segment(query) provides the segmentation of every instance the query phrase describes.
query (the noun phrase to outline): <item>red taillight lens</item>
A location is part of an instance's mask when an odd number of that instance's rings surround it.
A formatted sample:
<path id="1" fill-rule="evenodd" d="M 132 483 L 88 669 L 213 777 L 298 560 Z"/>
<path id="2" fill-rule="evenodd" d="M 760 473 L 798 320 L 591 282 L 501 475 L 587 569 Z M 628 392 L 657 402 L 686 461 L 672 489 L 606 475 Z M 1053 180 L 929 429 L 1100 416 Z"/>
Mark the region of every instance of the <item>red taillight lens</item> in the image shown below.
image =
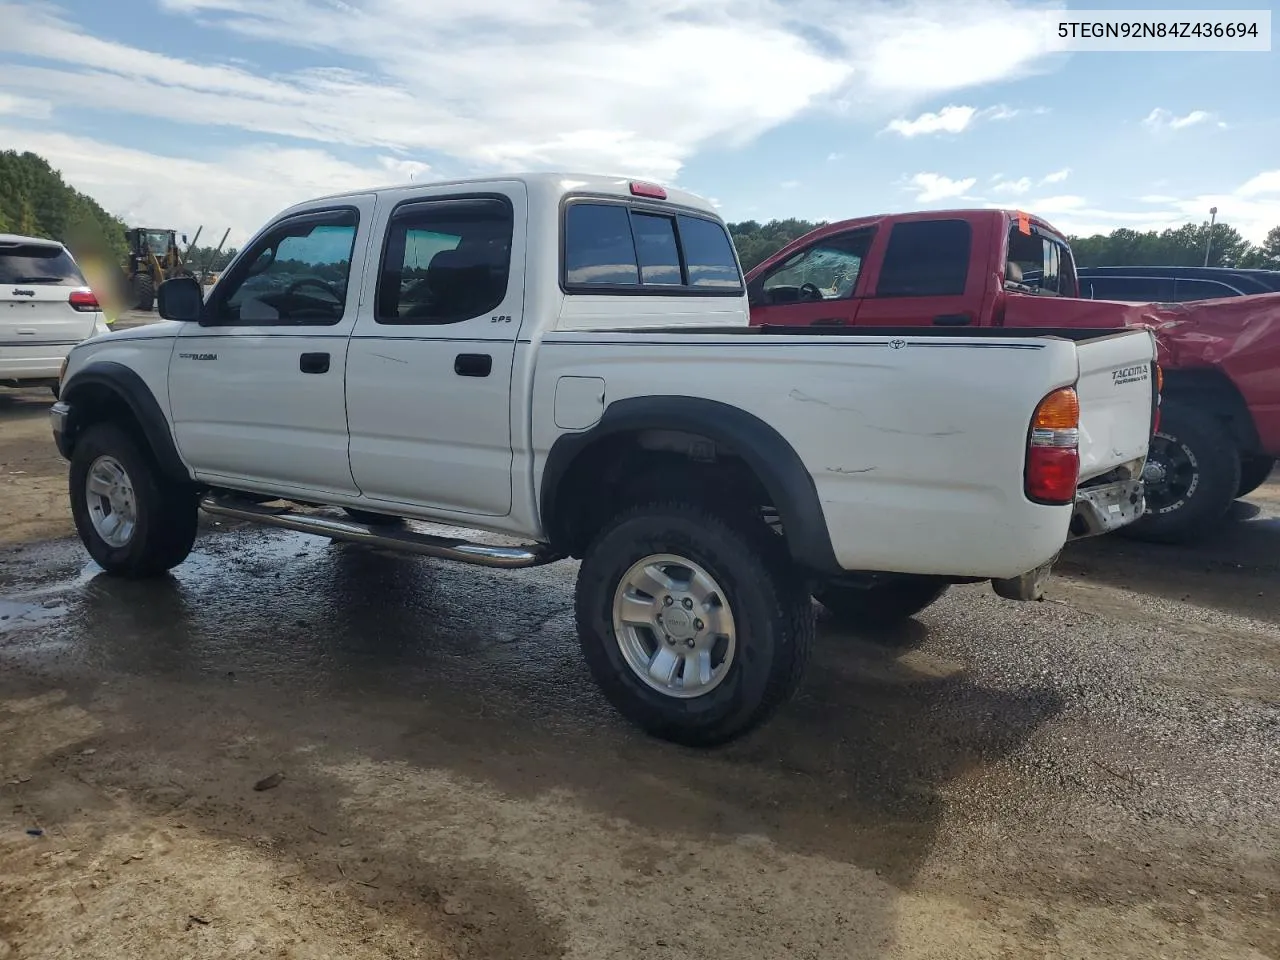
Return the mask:
<path id="1" fill-rule="evenodd" d="M 90 291 L 78 291 L 72 291 L 69 297 L 69 302 L 72 308 L 78 311 L 85 312 L 100 311 L 100 304 L 94 293 Z"/>
<path id="2" fill-rule="evenodd" d="M 656 184 L 641 182 L 630 182 L 630 191 L 632 195 L 653 198 L 663 200 L 667 199 L 667 193 L 664 188 Z"/>
<path id="3" fill-rule="evenodd" d="M 1079 400 L 1073 387 L 1057 389 L 1045 397 L 1037 407 L 1032 419 L 1025 476 L 1025 494 L 1031 501 L 1050 505 L 1062 505 L 1074 502 L 1079 472 Z"/>

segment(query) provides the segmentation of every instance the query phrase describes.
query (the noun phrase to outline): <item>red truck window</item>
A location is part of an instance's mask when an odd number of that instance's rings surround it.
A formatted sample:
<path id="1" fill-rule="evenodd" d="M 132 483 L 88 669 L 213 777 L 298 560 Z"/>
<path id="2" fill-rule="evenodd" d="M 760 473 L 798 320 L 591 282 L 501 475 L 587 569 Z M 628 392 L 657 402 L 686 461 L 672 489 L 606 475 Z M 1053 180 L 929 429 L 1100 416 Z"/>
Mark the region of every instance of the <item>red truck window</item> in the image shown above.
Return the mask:
<path id="1" fill-rule="evenodd" d="M 1074 274 L 1070 250 L 1063 241 L 1042 231 L 1037 227 L 1032 227 L 1030 233 L 1024 233 L 1015 221 L 1009 228 L 1005 272 L 1006 288 L 1021 292 L 1052 296 L 1075 297 L 1077 292 L 1073 282 Z"/>
<path id="2" fill-rule="evenodd" d="M 964 293 L 969 266 L 972 241 L 971 227 L 966 221 L 957 219 L 901 221 L 892 227 L 875 295 L 879 297 L 923 297 L 956 296 Z"/>
<path id="3" fill-rule="evenodd" d="M 852 297 L 873 235 L 874 230 L 860 230 L 830 236 L 789 258 L 764 277 L 761 286 L 764 304 L 776 304 L 844 299 Z"/>

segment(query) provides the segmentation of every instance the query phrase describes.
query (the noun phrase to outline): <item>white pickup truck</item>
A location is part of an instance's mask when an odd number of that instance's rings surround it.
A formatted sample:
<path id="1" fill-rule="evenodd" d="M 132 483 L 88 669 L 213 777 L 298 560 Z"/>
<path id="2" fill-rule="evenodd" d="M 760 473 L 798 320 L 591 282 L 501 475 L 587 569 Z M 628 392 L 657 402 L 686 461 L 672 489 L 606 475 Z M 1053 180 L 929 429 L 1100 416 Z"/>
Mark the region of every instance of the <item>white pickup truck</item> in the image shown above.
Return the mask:
<path id="1" fill-rule="evenodd" d="M 1146 330 L 1043 334 L 1012 330 L 751 328 L 741 268 L 721 219 L 698 197 L 627 179 L 539 174 L 368 190 L 318 199 L 287 209 L 249 242 L 206 297 L 191 279 L 172 279 L 159 289 L 161 322 L 92 339 L 71 352 L 51 419 L 59 449 L 70 461 L 70 502 L 83 544 L 106 571 L 132 578 L 160 574 L 182 562 L 193 546 L 199 511 L 442 558 L 509 569 L 580 557 L 575 604 L 580 643 L 595 678 L 619 711 L 655 735 L 698 746 L 730 740 L 761 722 L 797 688 L 814 637 L 814 595 L 841 617 L 881 621 L 915 614 L 953 583 L 991 580 L 1004 597 L 1034 599 L 1065 540 L 1110 529 L 1142 515 L 1141 475 L 1157 403 L 1154 341 Z M 424 532 L 422 521 L 478 532 L 463 540 Z"/>

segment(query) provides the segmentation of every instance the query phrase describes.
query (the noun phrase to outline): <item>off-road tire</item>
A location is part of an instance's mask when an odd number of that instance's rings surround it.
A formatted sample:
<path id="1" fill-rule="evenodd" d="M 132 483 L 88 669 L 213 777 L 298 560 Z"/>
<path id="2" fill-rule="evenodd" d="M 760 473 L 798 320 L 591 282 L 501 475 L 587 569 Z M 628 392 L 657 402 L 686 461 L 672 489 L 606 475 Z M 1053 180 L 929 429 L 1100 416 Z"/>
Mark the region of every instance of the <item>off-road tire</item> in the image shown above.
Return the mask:
<path id="1" fill-rule="evenodd" d="M 898 624 L 921 612 L 942 597 L 949 590 L 949 585 L 926 577 L 911 577 L 891 580 L 867 587 L 831 582 L 822 585 L 815 593 L 815 597 L 827 610 L 838 625 L 852 629 L 871 628 L 878 631 Z M 891 645 L 897 637 L 892 634 L 877 634 L 871 638 Z"/>
<path id="2" fill-rule="evenodd" d="M 133 309 L 145 312 L 152 312 L 155 296 L 155 289 L 154 278 L 148 273 L 139 273 L 132 278 L 130 288 Z"/>
<path id="3" fill-rule="evenodd" d="M 78 534 L 91 556 L 107 573 L 132 579 L 160 576 L 179 564 L 190 554 L 198 528 L 198 497 L 194 489 L 164 477 L 149 452 L 142 449 L 128 431 L 114 423 L 102 422 L 90 426 L 76 442 L 69 469 L 69 492 L 73 518 Z M 99 535 L 91 519 L 86 483 L 90 467 L 103 455 L 113 457 L 125 471 L 132 485 L 136 519 L 134 531 L 128 542 L 121 546 L 112 546 Z"/>
<path id="4" fill-rule="evenodd" d="M 1189 465 L 1190 477 L 1183 492 L 1169 504 L 1152 503 L 1157 491 L 1149 488 L 1147 513 L 1137 521 L 1120 528 L 1117 532 L 1129 538 L 1161 543 L 1186 543 L 1202 539 L 1217 530 L 1241 487 L 1241 459 L 1238 449 L 1219 420 L 1212 415 L 1179 402 L 1165 400 L 1161 412 L 1161 421 L 1156 437 L 1173 449 L 1176 455 Z"/>
<path id="5" fill-rule="evenodd" d="M 1237 492 L 1237 497 L 1244 497 L 1251 493 L 1267 481 L 1274 469 L 1276 462 L 1274 458 L 1263 456 L 1250 456 L 1241 458 L 1241 477 Z"/>
<path id="6" fill-rule="evenodd" d="M 622 715 L 655 737 L 689 746 L 710 747 L 738 738 L 766 720 L 797 691 L 810 656 L 815 632 L 814 614 L 805 582 L 791 562 L 782 540 L 756 518 L 733 513 L 727 518 L 693 502 L 663 501 L 634 506 L 607 522 L 586 551 L 581 564 L 576 591 L 576 619 L 581 648 L 592 675 L 607 698 Z M 635 674 L 624 658 L 613 627 L 614 594 L 629 568 L 640 559 L 657 554 L 672 554 L 697 563 L 720 584 L 734 618 L 737 647 L 723 680 L 708 693 L 682 700 L 651 688 Z"/>

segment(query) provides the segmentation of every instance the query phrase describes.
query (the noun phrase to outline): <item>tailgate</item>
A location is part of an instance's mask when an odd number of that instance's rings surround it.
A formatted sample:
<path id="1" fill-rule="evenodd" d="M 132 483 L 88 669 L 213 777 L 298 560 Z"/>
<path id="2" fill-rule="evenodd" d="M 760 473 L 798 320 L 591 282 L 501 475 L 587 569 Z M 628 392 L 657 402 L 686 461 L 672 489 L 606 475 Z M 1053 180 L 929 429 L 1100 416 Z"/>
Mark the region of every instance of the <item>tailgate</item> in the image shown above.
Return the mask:
<path id="1" fill-rule="evenodd" d="M 1155 342 L 1147 330 L 1135 330 L 1077 343 L 1079 370 L 1078 392 L 1080 404 L 1080 483 L 1096 478 L 1124 464 L 1145 458 L 1150 440 L 1155 392 Z"/>

